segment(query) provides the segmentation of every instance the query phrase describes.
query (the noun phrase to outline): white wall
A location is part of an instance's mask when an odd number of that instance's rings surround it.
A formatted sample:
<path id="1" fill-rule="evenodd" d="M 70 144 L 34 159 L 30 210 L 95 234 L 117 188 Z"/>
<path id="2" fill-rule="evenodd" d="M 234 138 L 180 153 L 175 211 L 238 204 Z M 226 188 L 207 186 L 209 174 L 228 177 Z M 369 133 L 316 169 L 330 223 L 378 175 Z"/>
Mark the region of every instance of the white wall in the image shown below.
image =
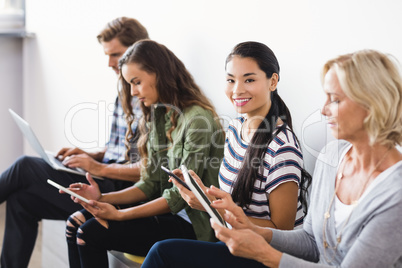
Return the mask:
<path id="1" fill-rule="evenodd" d="M 8 109 L 10 108 L 18 113 L 22 113 L 22 48 L 23 40 L 19 38 L 1 36 L 0 39 L 0 92 L 0 124 L 1 128 L 0 151 L 0 173 L 16 160 L 14 159 L 23 154 L 22 136 L 19 130 L 9 114 Z"/>
<path id="2" fill-rule="evenodd" d="M 46 148 L 57 151 L 61 146 L 81 145 L 94 148 L 94 144 L 103 145 L 109 123 L 103 123 L 108 111 L 103 104 L 112 102 L 116 94 L 114 73 L 106 67 L 107 62 L 95 37 L 105 23 L 119 16 L 128 16 L 136 18 L 148 29 L 151 38 L 166 45 L 184 62 L 199 84 L 215 104 L 220 115 L 232 117 L 236 115 L 223 93 L 225 80 L 224 73 L 224 60 L 231 48 L 238 42 L 252 40 L 263 42 L 273 49 L 281 65 L 281 79 L 278 92 L 285 100 L 293 113 L 296 129 L 299 136 L 303 133 L 309 138 L 305 141 L 307 164 L 311 169 L 316 152 L 329 136 L 318 112 L 324 99 L 319 76 L 321 67 L 326 60 L 341 54 L 365 48 L 371 48 L 390 53 L 402 60 L 402 38 L 400 27 L 402 23 L 402 2 L 395 0 L 372 1 L 368 0 L 343 0 L 333 1 L 311 0 L 278 1 L 266 0 L 209 0 L 199 1 L 177 0 L 173 1 L 163 0 L 150 1 L 126 0 L 113 1 L 109 0 L 51 0 L 27 0 L 27 29 L 37 34 L 36 39 L 29 40 L 25 50 L 24 115 L 36 131 Z M 100 111 L 91 110 L 91 106 L 95 106 L 100 103 Z M 97 114 L 101 114 L 102 124 L 98 123 Z M 89 107 L 84 111 L 78 111 L 80 107 Z M 73 132 L 75 139 L 68 134 Z M 65 127 L 65 117 L 68 121 Z"/>

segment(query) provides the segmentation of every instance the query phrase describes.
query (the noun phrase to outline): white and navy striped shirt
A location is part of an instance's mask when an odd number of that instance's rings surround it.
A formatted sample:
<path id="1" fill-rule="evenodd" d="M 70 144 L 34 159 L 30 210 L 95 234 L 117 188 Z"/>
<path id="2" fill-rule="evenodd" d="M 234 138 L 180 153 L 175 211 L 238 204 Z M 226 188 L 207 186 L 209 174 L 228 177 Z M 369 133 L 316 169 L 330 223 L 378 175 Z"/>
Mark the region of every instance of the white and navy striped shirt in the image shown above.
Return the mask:
<path id="1" fill-rule="evenodd" d="M 252 201 L 248 209 L 244 208 L 243 209 L 247 216 L 268 220 L 270 219 L 269 198 L 269 194 L 282 183 L 292 181 L 300 185 L 301 171 L 303 164 L 303 157 L 295 137 L 291 131 L 285 129 L 279 133 L 269 145 L 266 151 L 263 164 L 258 173 L 258 177 L 255 182 L 254 191 L 252 195 Z M 219 178 L 220 188 L 225 191 L 231 194 L 238 173 L 242 165 L 248 143 L 241 138 L 241 131 L 245 118 L 240 117 L 233 120 L 230 124 L 226 136 L 224 156 L 220 169 Z M 298 207 L 296 216 L 295 227 L 302 225 L 304 216 L 302 206 L 299 200 Z"/>

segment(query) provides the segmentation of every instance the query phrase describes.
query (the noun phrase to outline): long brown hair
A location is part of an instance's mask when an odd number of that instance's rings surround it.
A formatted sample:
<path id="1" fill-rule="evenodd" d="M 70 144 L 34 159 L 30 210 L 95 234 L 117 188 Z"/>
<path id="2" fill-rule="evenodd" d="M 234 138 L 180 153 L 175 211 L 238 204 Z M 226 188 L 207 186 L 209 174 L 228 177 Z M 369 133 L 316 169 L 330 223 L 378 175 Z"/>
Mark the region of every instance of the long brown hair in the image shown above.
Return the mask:
<path id="1" fill-rule="evenodd" d="M 175 107 L 174 111 L 170 119 L 172 126 L 167 132 L 167 137 L 172 143 L 171 132 L 176 128 L 178 114 L 177 110 L 182 111 L 186 108 L 195 105 L 201 106 L 203 108 L 210 111 L 216 120 L 218 120 L 214 107 L 195 82 L 192 76 L 185 67 L 183 63 L 167 48 L 163 45 L 151 40 L 142 40 L 135 43 L 133 46 L 129 47 L 125 53 L 119 61 L 119 66 L 120 70 L 124 64 L 134 63 L 138 64 L 142 70 L 148 73 L 156 74 L 156 88 L 159 99 L 159 103 Z M 130 85 L 125 81 L 120 71 L 119 80 L 122 84 L 121 94 L 123 110 L 126 115 L 126 119 L 129 127 L 127 132 L 126 139 L 128 142 L 132 139 L 134 134 L 130 127 L 134 119 L 132 104 L 132 97 L 130 93 Z M 146 161 L 148 154 L 146 146 L 148 138 L 149 131 L 146 126 L 146 123 L 151 121 L 151 108 L 141 104 L 143 115 L 139 122 L 140 136 L 137 143 L 138 149 L 142 159 Z"/>

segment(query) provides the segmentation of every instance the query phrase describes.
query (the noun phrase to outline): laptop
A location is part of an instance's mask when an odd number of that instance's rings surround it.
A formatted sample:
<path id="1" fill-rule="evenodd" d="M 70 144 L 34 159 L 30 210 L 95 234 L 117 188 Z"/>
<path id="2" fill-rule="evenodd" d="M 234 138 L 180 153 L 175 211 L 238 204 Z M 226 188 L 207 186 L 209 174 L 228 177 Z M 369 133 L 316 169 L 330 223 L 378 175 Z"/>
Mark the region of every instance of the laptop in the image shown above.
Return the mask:
<path id="1" fill-rule="evenodd" d="M 49 165 L 56 170 L 68 172 L 85 176 L 86 172 L 82 169 L 78 168 L 70 168 L 65 166 L 60 160 L 56 158 L 54 154 L 50 152 L 44 150 L 42 146 L 36 136 L 29 124 L 16 113 L 12 109 L 8 109 L 12 117 L 13 118 L 23 134 L 37 154 Z"/>

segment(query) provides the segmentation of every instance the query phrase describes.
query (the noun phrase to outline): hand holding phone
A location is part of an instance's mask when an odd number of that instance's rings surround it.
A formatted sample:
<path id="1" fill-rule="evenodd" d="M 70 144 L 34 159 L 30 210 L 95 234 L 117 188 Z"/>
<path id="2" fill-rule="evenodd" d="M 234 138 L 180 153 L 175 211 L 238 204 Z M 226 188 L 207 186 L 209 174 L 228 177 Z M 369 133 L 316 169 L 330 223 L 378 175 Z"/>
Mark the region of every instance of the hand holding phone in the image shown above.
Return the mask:
<path id="1" fill-rule="evenodd" d="M 178 182 L 184 187 L 190 191 L 191 191 L 191 190 L 187 184 L 177 176 L 170 170 L 167 168 L 163 166 L 161 166 L 161 169 L 167 173 L 167 174 Z"/>
<path id="2" fill-rule="evenodd" d="M 64 187 L 49 179 L 46 181 L 53 186 L 61 190 L 66 193 L 70 194 L 70 195 L 75 197 L 89 204 L 89 200 L 68 189 Z"/>

